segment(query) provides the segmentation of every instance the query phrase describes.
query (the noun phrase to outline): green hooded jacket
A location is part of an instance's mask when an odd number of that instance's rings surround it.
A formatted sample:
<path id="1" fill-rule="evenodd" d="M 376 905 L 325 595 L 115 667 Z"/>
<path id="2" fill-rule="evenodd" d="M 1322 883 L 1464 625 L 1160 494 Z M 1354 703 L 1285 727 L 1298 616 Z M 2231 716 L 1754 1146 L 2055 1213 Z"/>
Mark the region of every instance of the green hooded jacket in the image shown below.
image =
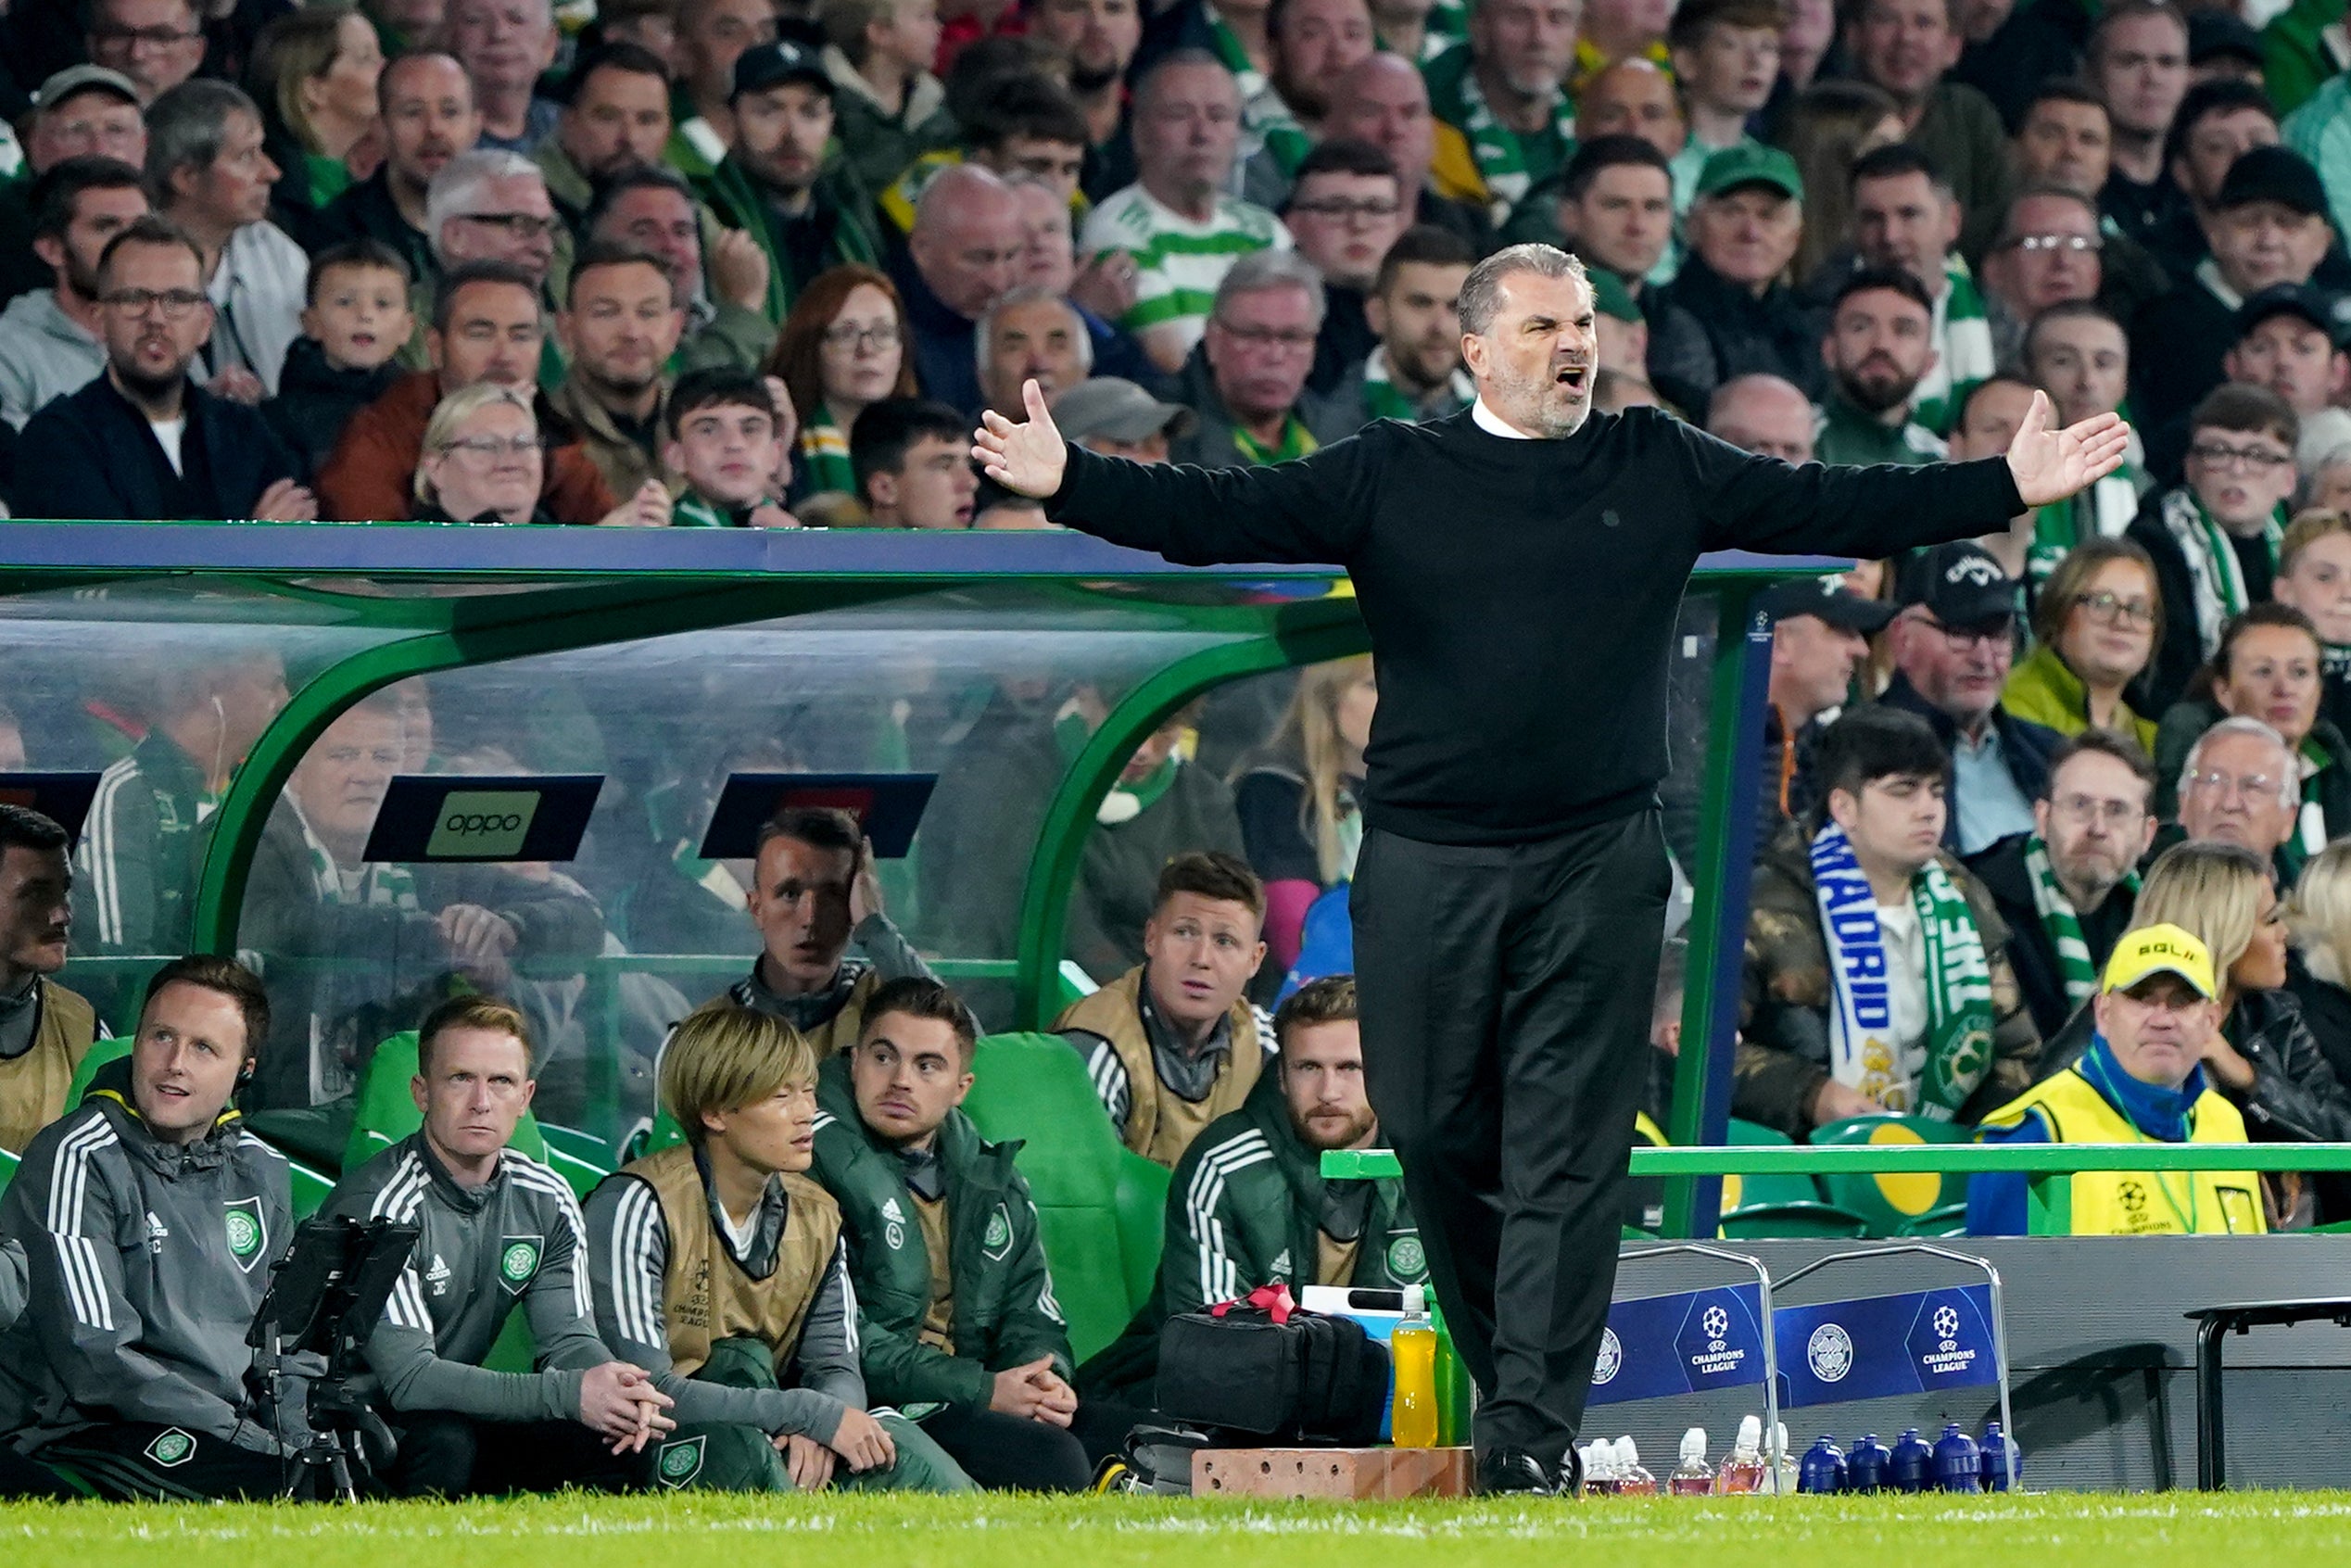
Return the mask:
<path id="1" fill-rule="evenodd" d="M 1034 1202 L 1014 1162 L 1020 1142 L 988 1143 L 961 1109 L 951 1110 L 938 1132 L 936 1149 L 944 1181 L 953 1284 L 952 1355 L 921 1342 L 919 1335 L 931 1305 L 930 1259 L 897 1150 L 870 1132 L 856 1109 L 845 1055 L 821 1066 L 813 1175 L 839 1202 L 860 1315 L 863 1366 L 870 1399 L 919 1418 L 925 1405 L 988 1406 L 994 1373 L 1051 1355 L 1063 1378 L 1073 1376 L 1074 1358 L 1052 1284 Z"/>
<path id="2" fill-rule="evenodd" d="M 755 183 L 730 154 L 706 177 L 696 182 L 706 204 L 727 227 L 748 231 L 769 257 L 770 270 L 765 314 L 771 323 L 779 327 L 802 290 L 814 279 L 794 274 L 790 257 L 779 243 L 771 209 Z M 845 166 L 836 160 L 819 174 L 814 192 L 815 205 L 835 216 L 826 257 L 826 267 L 848 263 L 880 266 L 881 247 L 870 199 Z"/>

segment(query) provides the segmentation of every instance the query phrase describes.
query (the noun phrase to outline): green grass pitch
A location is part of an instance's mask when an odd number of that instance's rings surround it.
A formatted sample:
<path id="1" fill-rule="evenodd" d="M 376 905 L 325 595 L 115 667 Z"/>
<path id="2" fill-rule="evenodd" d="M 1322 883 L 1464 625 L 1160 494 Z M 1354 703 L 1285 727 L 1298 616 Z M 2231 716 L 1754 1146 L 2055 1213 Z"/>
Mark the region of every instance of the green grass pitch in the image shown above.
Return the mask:
<path id="1" fill-rule="evenodd" d="M 2265 1493 L 1877 1498 L 1601 1499 L 1544 1505 L 1438 1503 L 1248 1505 L 1228 1500 L 911 1497 L 554 1498 L 441 1505 L 132 1507 L 27 1505 L 0 1509 L 0 1562 L 14 1568 L 243 1568 L 284 1564 L 306 1568 L 1238 1568 L 1251 1562 L 1295 1568 L 1727 1568 L 1754 1562 L 1778 1568 L 1973 1568 L 1991 1562 L 2066 1568 L 2279 1568 L 2282 1563 L 2343 1563 L 2351 1549 L 2351 1493 Z"/>

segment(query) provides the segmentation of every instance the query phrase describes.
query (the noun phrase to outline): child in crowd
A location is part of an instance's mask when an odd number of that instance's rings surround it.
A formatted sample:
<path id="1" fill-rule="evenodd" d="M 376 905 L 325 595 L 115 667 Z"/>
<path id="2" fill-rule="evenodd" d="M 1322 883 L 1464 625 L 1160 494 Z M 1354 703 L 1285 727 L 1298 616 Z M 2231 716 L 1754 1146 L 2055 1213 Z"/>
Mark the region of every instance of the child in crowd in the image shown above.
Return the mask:
<path id="1" fill-rule="evenodd" d="M 289 348 L 281 374 L 279 394 L 261 406 L 264 418 L 300 460 L 306 480 L 326 462 L 352 415 L 381 396 L 402 373 L 392 359 L 411 335 L 411 270 L 402 257 L 383 242 L 363 236 L 321 250 L 310 268 L 306 307 L 299 321 L 304 334 Z"/>
<path id="2" fill-rule="evenodd" d="M 729 367 L 690 372 L 675 387 L 665 413 L 667 436 L 662 461 L 680 488 L 673 511 L 673 526 L 797 527 L 801 525 L 777 500 L 793 433 L 790 404 L 761 376 Z"/>
<path id="3" fill-rule="evenodd" d="M 2273 598 L 2309 615 L 2322 641 L 2323 678 L 2320 714 L 2341 728 L 2351 724 L 2351 516 L 2340 511 L 2313 509 L 2299 515 L 2284 533 L 2280 548 L 2279 571 L 2272 588 Z"/>

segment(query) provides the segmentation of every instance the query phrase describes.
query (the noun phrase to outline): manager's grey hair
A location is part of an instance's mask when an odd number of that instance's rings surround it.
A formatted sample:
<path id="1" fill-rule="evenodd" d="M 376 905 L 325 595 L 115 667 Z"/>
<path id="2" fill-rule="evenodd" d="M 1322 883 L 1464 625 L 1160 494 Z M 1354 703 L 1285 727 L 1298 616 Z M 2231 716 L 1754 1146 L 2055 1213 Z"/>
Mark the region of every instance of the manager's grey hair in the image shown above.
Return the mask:
<path id="1" fill-rule="evenodd" d="M 1327 311 L 1327 297 L 1320 271 L 1296 252 L 1267 249 L 1247 254 L 1230 268 L 1216 290 L 1210 317 L 1220 321 L 1228 302 L 1241 295 L 1285 287 L 1299 288 L 1308 296 L 1318 332 Z"/>
<path id="2" fill-rule="evenodd" d="M 1501 306 L 1501 285 L 1510 276 L 1526 272 L 1551 279 L 1573 278 L 1589 293 L 1590 286 L 1586 269 L 1578 258 L 1556 247 L 1541 243 L 1523 243 L 1504 247 L 1472 269 L 1458 297 L 1458 312 L 1464 335 L 1485 335 Z"/>
<path id="3" fill-rule="evenodd" d="M 2294 752 L 2278 730 L 2264 721 L 2243 714 L 2224 719 L 2206 730 L 2192 745 L 2176 785 L 2179 796 L 2183 802 L 2190 793 L 2192 780 L 2197 776 L 2205 748 L 2218 738 L 2242 735 L 2258 738 L 2275 748 L 2285 760 L 2278 784 L 2281 805 L 2291 808 L 2301 800 L 2301 780 Z"/>
<path id="4" fill-rule="evenodd" d="M 445 260 L 441 233 L 449 220 L 470 215 L 476 211 L 484 185 L 494 180 L 527 176 L 544 179 L 543 171 L 531 159 L 511 150 L 478 148 L 452 157 L 429 183 L 426 197 L 426 234 L 436 258 Z"/>

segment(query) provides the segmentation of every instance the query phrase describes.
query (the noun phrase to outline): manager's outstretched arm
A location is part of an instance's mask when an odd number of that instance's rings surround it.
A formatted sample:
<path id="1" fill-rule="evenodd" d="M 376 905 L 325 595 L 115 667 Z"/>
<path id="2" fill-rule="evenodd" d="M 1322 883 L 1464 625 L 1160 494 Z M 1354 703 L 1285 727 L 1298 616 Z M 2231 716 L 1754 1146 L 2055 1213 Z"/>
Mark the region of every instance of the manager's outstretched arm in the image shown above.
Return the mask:
<path id="1" fill-rule="evenodd" d="M 2129 442 L 2130 427 L 2111 412 L 2054 430 L 2046 393 L 2036 393 L 2003 458 L 1909 466 L 1841 467 L 1809 464 L 1796 467 L 1739 451 L 1710 436 L 1692 434 L 1704 550 L 1738 549 L 1785 553 L 1818 552 L 1879 558 L 1993 531 L 2019 513 L 2068 497 L 2118 468 Z"/>
<path id="2" fill-rule="evenodd" d="M 1144 464 L 1096 454 L 1065 443 L 1033 379 L 1022 389 L 1028 420 L 1018 424 L 991 410 L 975 434 L 973 455 L 990 477 L 1015 491 L 1044 500 L 1052 520 L 1119 544 L 1154 551 L 1183 565 L 1243 563 L 1347 563 L 1370 515 L 1369 478 L 1372 468 L 1360 436 L 1334 443 L 1303 460 L 1268 466 L 1206 469 L 1190 465 Z"/>
<path id="3" fill-rule="evenodd" d="M 2038 390 L 2009 445 L 2006 459 L 2019 493 L 2028 507 L 2039 507 L 2068 498 L 2117 469 L 2125 458 L 2130 428 L 2116 412 L 2105 412 L 2061 429 L 2054 428 L 2049 394 Z"/>

